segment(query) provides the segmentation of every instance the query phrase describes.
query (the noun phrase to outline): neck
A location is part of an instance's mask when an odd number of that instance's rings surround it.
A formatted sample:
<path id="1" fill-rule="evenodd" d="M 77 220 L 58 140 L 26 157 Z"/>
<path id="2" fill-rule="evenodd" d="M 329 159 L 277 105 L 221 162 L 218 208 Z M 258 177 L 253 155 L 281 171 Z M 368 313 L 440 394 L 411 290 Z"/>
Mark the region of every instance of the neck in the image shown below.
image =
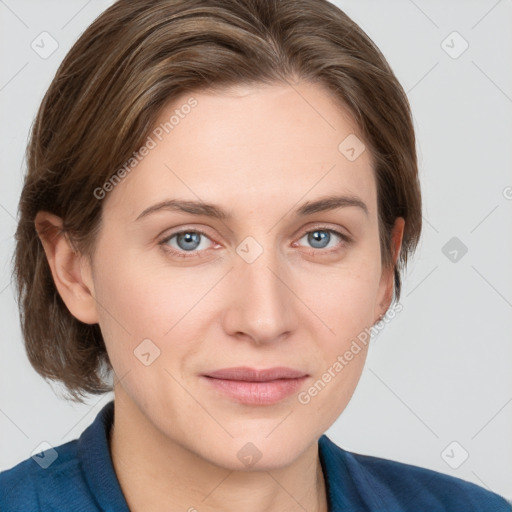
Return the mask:
<path id="1" fill-rule="evenodd" d="M 328 512 L 324 477 L 318 452 L 318 440 L 289 465 L 269 470 L 240 471 L 222 467 L 190 450 L 177 439 L 171 439 L 152 424 L 142 411 L 128 397 L 116 394 L 114 405 L 114 424 L 111 431 L 110 448 L 115 472 L 128 505 L 132 512 L 149 512 L 165 510 L 177 510 L 191 512 L 229 512 L 233 511 L 256 512 L 263 510 L 270 512 Z"/>

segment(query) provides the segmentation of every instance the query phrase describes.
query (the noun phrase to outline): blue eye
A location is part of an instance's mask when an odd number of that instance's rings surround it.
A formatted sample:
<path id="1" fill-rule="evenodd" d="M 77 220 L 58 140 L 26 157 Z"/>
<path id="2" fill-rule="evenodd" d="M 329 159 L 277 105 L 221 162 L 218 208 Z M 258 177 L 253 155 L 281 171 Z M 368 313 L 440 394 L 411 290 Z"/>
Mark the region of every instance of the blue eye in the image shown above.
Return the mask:
<path id="1" fill-rule="evenodd" d="M 308 243 L 312 244 L 313 248 L 318 249 L 325 249 L 331 240 L 333 232 L 330 230 L 318 229 L 314 231 L 310 231 L 304 235 L 307 239 Z"/>
<path id="2" fill-rule="evenodd" d="M 209 239 L 206 234 L 195 230 L 184 230 L 170 235 L 160 242 L 166 249 L 174 255 L 181 257 L 197 256 L 198 249 L 205 250 L 204 247 L 200 249 L 201 241 L 201 236 Z M 169 246 L 168 243 L 175 238 L 177 246 Z"/>
<path id="3" fill-rule="evenodd" d="M 329 254 L 337 252 L 343 248 L 343 246 L 351 243 L 351 238 L 335 230 L 325 227 L 318 227 L 313 230 L 306 231 L 299 240 L 306 238 L 306 242 L 313 250 L 308 252 L 311 255 L 316 255 Z M 333 240 L 333 244 L 329 245 Z"/>
<path id="4" fill-rule="evenodd" d="M 202 244 L 203 240 L 213 241 L 204 233 L 197 230 L 182 230 L 168 236 L 159 243 L 168 252 L 173 256 L 184 258 L 201 256 L 203 252 L 208 249 L 208 243 Z M 307 242 L 314 251 L 312 252 L 320 254 L 336 252 L 344 243 L 347 244 L 352 241 L 349 237 L 335 230 L 319 227 L 315 229 L 305 232 L 299 240 L 307 238 Z M 333 240 L 334 244 L 330 245 Z"/>

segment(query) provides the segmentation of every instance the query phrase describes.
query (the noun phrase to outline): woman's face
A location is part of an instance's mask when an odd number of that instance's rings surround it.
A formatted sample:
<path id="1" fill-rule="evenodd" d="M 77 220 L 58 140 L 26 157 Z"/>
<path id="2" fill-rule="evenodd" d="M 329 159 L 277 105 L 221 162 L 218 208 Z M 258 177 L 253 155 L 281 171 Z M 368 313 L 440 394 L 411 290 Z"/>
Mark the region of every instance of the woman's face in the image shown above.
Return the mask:
<path id="1" fill-rule="evenodd" d="M 392 272 L 381 268 L 376 189 L 370 155 L 355 134 L 355 125 L 320 86 L 304 84 L 295 86 L 240 87 L 221 94 L 196 93 L 183 96 L 166 108 L 157 124 L 168 122 L 167 130 L 156 127 L 142 161 L 103 199 L 103 221 L 92 263 L 91 287 L 96 300 L 98 319 L 117 378 L 116 396 L 134 405 L 144 419 L 169 440 L 215 464 L 236 470 L 242 467 L 241 453 L 262 457 L 259 467 L 285 466 L 327 430 L 345 408 L 361 375 L 367 347 L 359 341 L 360 350 L 349 360 L 345 355 L 358 335 L 371 326 L 389 306 Z M 264 394 L 279 391 L 279 383 L 243 385 L 232 395 L 222 390 L 223 381 L 205 377 L 217 370 L 243 366 L 258 370 L 286 366 L 306 375 L 284 396 Z M 303 206 L 332 197 L 347 197 L 330 208 Z M 170 206 L 146 210 L 165 201 L 188 202 L 188 211 Z M 181 108 L 192 96 L 197 102 L 193 108 Z M 225 218 L 212 214 L 223 211 Z"/>

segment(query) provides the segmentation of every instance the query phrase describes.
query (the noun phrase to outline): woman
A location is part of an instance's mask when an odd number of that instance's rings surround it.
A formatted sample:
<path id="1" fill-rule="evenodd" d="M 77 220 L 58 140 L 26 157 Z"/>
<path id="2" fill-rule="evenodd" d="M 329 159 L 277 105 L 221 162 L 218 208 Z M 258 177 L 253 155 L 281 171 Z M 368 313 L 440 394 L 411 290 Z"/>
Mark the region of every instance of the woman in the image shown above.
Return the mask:
<path id="1" fill-rule="evenodd" d="M 398 303 L 402 272 L 421 232 L 421 204 L 413 128 L 407 97 L 382 55 L 360 28 L 335 6 L 322 0 L 158 0 L 120 0 L 101 15 L 78 40 L 63 62 L 44 99 L 34 125 L 28 153 L 28 171 L 21 198 L 15 264 L 23 332 L 31 364 L 46 378 L 63 381 L 73 399 L 109 390 L 112 377 L 115 400 L 104 407 L 80 438 L 33 457 L 0 474 L 0 510 L 225 511 L 324 511 L 345 510 L 398 511 L 511 510 L 504 499 L 470 483 L 418 467 L 347 452 L 322 435 L 346 408 L 361 375 L 368 347 L 363 334 Z"/>

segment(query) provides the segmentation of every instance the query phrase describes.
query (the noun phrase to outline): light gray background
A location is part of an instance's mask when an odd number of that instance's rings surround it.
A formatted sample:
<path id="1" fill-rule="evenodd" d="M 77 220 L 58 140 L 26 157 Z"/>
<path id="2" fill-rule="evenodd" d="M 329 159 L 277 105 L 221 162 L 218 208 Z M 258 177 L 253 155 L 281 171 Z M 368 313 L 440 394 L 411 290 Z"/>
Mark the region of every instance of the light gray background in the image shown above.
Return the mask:
<path id="1" fill-rule="evenodd" d="M 416 256 L 411 263 L 403 286 L 402 311 L 374 341 L 360 384 L 348 408 L 326 434 L 343 448 L 423 466 L 469 480 L 512 499 L 512 211 L 512 0 L 394 0 L 337 0 L 337 4 L 364 29 L 382 50 L 407 92 L 411 103 L 417 132 L 420 169 L 424 203 L 424 233 Z M 17 204 L 21 188 L 27 134 L 39 104 L 62 58 L 81 33 L 112 1 L 0 0 L 0 175 L 0 301 L 1 321 L 0 396 L 0 469 L 6 469 L 26 458 L 45 440 L 54 446 L 78 437 L 112 395 L 91 398 L 86 406 L 63 401 L 29 365 L 24 351 L 10 277 L 10 262 L 14 247 Z M 51 34 L 60 47 L 45 60 L 30 47 L 44 30 Z M 467 254 L 451 262 L 441 249 L 454 236 L 468 248 Z M 463 48 L 463 40 L 452 32 L 457 31 L 470 47 L 457 58 L 451 58 Z M 456 469 L 451 468 L 460 461 L 465 449 L 470 456 Z M 444 449 L 455 440 L 457 444 L 444 453 Z"/>

